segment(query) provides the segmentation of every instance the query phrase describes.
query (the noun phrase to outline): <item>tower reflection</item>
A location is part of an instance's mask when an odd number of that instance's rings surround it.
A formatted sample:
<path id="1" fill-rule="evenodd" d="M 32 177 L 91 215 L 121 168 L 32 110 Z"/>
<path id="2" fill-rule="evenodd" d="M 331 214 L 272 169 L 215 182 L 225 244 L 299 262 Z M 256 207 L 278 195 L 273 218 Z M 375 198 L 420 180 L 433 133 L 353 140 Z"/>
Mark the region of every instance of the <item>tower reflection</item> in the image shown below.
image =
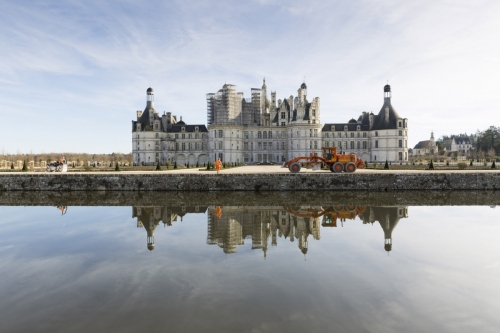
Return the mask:
<path id="1" fill-rule="evenodd" d="M 151 252 L 155 247 L 154 238 L 154 234 L 157 227 L 161 222 L 166 226 L 172 226 L 172 223 L 178 221 L 179 217 L 181 222 L 183 218 L 186 214 L 204 214 L 208 207 L 193 206 L 195 207 L 181 206 L 160 207 L 156 206 L 134 206 L 132 209 L 132 217 L 137 219 L 137 228 L 145 228 L 147 233 L 147 247 Z"/>
<path id="2" fill-rule="evenodd" d="M 378 206 L 346 205 L 340 204 L 326 207 L 320 206 L 211 206 L 207 207 L 195 206 L 156 207 L 152 206 L 133 206 L 132 217 L 137 218 L 137 228 L 146 228 L 147 238 L 147 248 L 152 251 L 155 247 L 154 238 L 155 230 L 161 221 L 165 226 L 172 226 L 175 221 L 181 220 L 187 214 L 207 214 L 207 244 L 219 246 L 227 254 L 237 253 L 238 246 L 244 245 L 246 241 L 251 241 L 251 250 L 261 250 L 265 259 L 267 255 L 269 243 L 273 246 L 277 246 L 280 239 L 296 242 L 299 250 L 305 255 L 309 249 L 309 240 L 321 240 L 321 227 L 336 227 L 349 220 L 353 221 L 358 218 L 365 224 L 379 223 L 384 233 L 384 248 L 387 252 L 392 250 L 392 233 L 401 218 L 408 218 L 408 206 Z"/>

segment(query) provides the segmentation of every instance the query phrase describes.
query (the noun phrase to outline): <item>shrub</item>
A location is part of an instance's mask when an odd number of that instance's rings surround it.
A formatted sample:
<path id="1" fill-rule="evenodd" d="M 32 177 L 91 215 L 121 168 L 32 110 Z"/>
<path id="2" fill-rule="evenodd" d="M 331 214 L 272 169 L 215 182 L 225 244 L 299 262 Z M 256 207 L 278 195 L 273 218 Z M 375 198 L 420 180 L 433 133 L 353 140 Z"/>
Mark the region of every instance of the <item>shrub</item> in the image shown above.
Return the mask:
<path id="1" fill-rule="evenodd" d="M 208 161 L 207 163 L 206 170 L 210 170 L 210 162 Z"/>
<path id="2" fill-rule="evenodd" d="M 167 159 L 166 165 L 168 170 L 169 169 L 170 169 L 171 164 L 169 159 L 168 161 Z"/>
<path id="3" fill-rule="evenodd" d="M 433 162 L 431 159 L 429 166 L 429 170 L 434 170 L 434 167 Z"/>
<path id="4" fill-rule="evenodd" d="M 174 165 L 174 167 L 172 168 L 177 169 L 177 163 L 175 160 Z"/>
<path id="5" fill-rule="evenodd" d="M 14 169 L 14 165 L 15 164 L 11 163 L 11 167 L 9 167 L 13 170 Z"/>
<path id="6" fill-rule="evenodd" d="M 120 171 L 119 163 L 116 163 L 115 166 L 115 171 Z"/>
<path id="7" fill-rule="evenodd" d="M 197 162 L 196 165 L 197 169 L 199 166 L 199 162 Z"/>
<path id="8" fill-rule="evenodd" d="M 473 166 L 473 160 L 471 160 L 469 165 L 472 166 Z"/>
<path id="9" fill-rule="evenodd" d="M 384 166 L 384 169 L 389 169 L 389 165 L 387 159 Z"/>
<path id="10" fill-rule="evenodd" d="M 491 166 L 491 169 L 495 169 L 496 167 L 496 163 L 494 159 Z"/>
<path id="11" fill-rule="evenodd" d="M 186 167 L 186 168 L 190 168 L 190 166 L 189 162 L 187 162 Z"/>
<path id="12" fill-rule="evenodd" d="M 161 168 L 160 163 L 158 160 L 157 165 L 155 170 L 157 171 L 161 171 Z"/>
<path id="13" fill-rule="evenodd" d="M 460 162 L 462 163 L 458 163 L 457 165 L 460 170 L 462 170 L 466 169 L 467 165 L 466 163 Z"/>
<path id="14" fill-rule="evenodd" d="M 23 164 L 22 171 L 28 171 L 27 165 L 25 160 L 24 162 L 23 160 Z"/>

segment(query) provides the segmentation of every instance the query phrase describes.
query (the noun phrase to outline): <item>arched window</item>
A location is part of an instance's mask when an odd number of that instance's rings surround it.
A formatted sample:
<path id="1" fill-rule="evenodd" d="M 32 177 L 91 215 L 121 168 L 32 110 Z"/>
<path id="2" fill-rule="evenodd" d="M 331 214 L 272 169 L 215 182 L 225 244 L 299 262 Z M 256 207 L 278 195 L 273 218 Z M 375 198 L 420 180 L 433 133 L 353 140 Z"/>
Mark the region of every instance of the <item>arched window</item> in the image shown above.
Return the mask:
<path id="1" fill-rule="evenodd" d="M 267 133 L 265 130 L 263 133 L 263 138 L 266 139 L 267 139 Z"/>

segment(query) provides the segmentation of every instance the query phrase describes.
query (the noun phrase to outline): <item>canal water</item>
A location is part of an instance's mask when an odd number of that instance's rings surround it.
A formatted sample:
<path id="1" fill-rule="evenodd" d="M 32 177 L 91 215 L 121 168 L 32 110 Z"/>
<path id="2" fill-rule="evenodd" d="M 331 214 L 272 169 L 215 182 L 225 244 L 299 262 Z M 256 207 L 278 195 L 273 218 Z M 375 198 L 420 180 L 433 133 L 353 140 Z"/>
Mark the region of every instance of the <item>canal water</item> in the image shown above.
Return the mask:
<path id="1" fill-rule="evenodd" d="M 204 206 L 202 197 L 168 193 L 156 195 L 150 206 L 142 196 L 101 199 L 86 195 L 80 202 L 77 194 L 65 203 L 65 194 L 40 198 L 32 195 L 0 198 L 0 332 L 498 332 L 500 325 L 500 215 L 496 200 L 462 199 L 458 206 L 439 196 L 429 204 L 425 194 L 399 194 L 377 200 L 377 196 L 325 198 L 321 194 L 308 195 L 309 201 L 269 194 L 263 198 L 253 194 L 217 198 L 208 196 Z M 443 202 L 449 205 L 436 205 L 432 202 Z"/>

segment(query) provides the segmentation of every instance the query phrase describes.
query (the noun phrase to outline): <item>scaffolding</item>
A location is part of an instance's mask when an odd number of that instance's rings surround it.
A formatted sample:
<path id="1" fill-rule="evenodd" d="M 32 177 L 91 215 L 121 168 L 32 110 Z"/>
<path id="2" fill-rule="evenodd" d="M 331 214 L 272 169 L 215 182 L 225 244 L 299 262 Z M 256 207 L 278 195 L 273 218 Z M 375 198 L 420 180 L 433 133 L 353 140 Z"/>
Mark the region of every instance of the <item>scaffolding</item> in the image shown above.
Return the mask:
<path id="1" fill-rule="evenodd" d="M 209 93 L 206 95 L 207 105 L 207 124 L 210 125 L 215 122 L 214 115 L 215 117 L 215 94 L 213 93 Z"/>

